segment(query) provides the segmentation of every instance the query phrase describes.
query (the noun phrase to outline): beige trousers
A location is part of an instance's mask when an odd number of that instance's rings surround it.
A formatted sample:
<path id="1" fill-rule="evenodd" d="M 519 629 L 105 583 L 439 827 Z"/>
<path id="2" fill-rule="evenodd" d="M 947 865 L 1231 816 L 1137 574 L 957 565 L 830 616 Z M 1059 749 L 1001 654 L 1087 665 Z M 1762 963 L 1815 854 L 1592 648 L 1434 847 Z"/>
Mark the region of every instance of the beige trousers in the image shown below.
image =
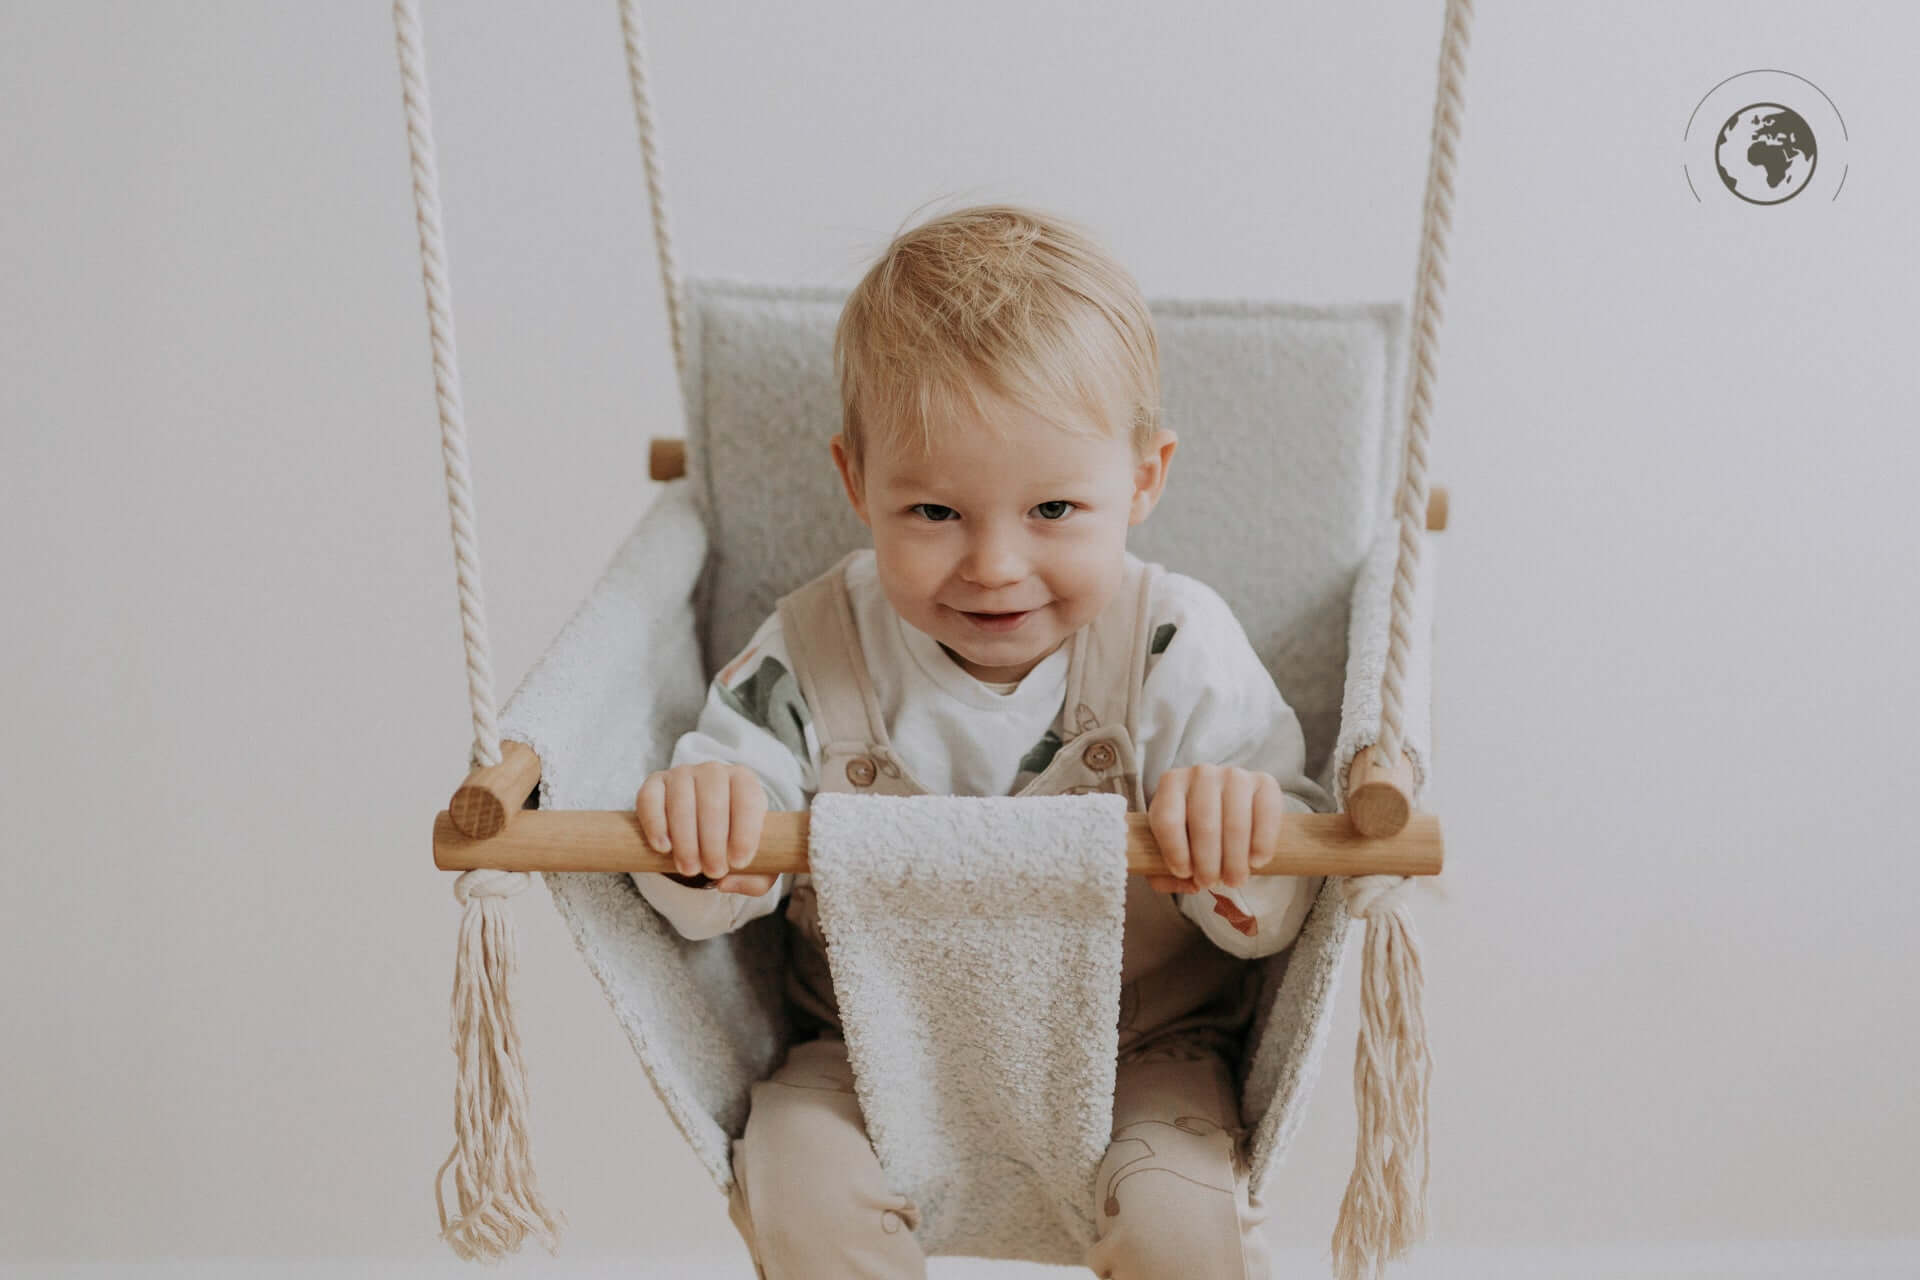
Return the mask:
<path id="1" fill-rule="evenodd" d="M 1268 1210 L 1249 1190 L 1244 1162 L 1237 1158 L 1237 1105 L 1230 1069 L 1217 1055 L 1123 1061 L 1117 1068 L 1112 1141 L 1098 1171 L 1091 1207 L 1098 1235 L 1083 1260 L 1095 1275 L 1123 1280 L 1269 1280 L 1269 1249 L 1259 1228 Z M 764 1280 L 901 1280 L 926 1276 L 926 1260 L 912 1232 L 919 1218 L 914 1204 L 890 1188 L 864 1128 L 843 1040 L 825 1037 L 795 1045 L 781 1068 L 752 1088 L 748 1125 L 731 1150 L 736 1183 L 728 1208 Z"/>

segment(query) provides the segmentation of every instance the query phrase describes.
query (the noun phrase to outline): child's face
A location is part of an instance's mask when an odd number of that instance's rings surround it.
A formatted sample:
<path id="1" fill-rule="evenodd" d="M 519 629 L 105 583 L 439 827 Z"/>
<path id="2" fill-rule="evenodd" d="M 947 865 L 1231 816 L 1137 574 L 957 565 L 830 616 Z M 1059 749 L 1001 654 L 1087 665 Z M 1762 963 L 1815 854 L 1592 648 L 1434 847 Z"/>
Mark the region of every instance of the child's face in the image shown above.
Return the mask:
<path id="1" fill-rule="evenodd" d="M 1177 441 L 1172 431 L 1159 431 L 1144 460 L 1136 460 L 1128 439 L 1075 436 L 1012 404 L 981 394 L 1000 434 L 975 421 L 961 421 L 937 433 L 931 457 L 923 460 L 911 446 L 899 452 L 870 449 L 861 475 L 854 475 L 841 438 L 832 439 L 832 452 L 855 510 L 873 534 L 878 576 L 889 601 L 906 622 L 944 645 L 975 678 L 1000 683 L 1020 679 L 1107 604 L 1123 578 L 1126 529 L 1144 520 L 1157 503 Z"/>

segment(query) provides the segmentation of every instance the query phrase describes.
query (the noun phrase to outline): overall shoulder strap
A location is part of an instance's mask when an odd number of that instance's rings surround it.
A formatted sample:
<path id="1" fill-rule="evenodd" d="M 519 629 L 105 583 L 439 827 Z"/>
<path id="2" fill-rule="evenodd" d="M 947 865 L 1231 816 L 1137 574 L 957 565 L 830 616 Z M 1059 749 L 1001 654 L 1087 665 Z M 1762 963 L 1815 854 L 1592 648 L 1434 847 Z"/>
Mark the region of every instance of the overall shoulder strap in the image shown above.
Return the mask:
<path id="1" fill-rule="evenodd" d="M 795 666 L 794 675 L 814 723 L 823 754 L 839 749 L 864 752 L 870 744 L 887 744 L 884 719 L 865 673 L 865 661 L 845 581 L 845 569 L 857 551 L 848 553 L 833 568 L 780 599 L 777 605 L 784 639 Z"/>
<path id="2" fill-rule="evenodd" d="M 1154 581 L 1162 571 L 1159 565 L 1142 561 L 1128 553 L 1126 578 L 1104 610 L 1076 638 L 1069 664 L 1066 693 L 1061 712 L 1060 732 L 1064 742 L 1096 726 L 1123 727 L 1130 738 L 1137 737 L 1140 694 L 1144 673 Z"/>

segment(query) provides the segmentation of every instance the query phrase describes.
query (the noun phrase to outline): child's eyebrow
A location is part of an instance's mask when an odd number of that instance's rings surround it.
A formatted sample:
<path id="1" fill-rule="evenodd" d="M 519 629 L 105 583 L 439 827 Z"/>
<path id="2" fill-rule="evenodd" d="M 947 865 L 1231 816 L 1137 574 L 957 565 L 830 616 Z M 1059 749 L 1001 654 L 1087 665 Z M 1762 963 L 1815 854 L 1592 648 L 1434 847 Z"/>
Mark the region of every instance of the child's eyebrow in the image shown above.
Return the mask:
<path id="1" fill-rule="evenodd" d="M 1065 489 L 1083 486 L 1089 481 L 1085 475 L 1074 474 L 1069 476 L 1037 477 L 1023 477 L 1015 483 L 1018 489 L 1033 491 Z M 901 472 L 890 477 L 890 486 L 905 489 L 941 489 L 946 487 L 947 478 L 936 474 L 925 474 L 918 472 Z"/>

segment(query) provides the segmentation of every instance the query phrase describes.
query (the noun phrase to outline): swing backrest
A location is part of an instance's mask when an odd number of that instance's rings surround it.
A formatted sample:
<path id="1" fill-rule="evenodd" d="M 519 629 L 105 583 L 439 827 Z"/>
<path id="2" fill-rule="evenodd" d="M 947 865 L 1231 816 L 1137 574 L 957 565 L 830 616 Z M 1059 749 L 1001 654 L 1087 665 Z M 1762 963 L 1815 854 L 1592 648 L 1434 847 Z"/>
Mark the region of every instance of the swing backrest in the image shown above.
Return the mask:
<path id="1" fill-rule="evenodd" d="M 1309 771 L 1318 774 L 1337 741 L 1345 671 L 1349 601 L 1354 579 L 1390 510 L 1400 464 L 1405 309 L 1396 303 L 1309 305 L 1236 300 L 1152 301 L 1161 358 L 1164 422 L 1181 440 L 1160 505 L 1128 538 L 1133 553 L 1209 583 L 1229 603 L 1303 725 Z M 841 420 L 832 364 L 832 339 L 846 291 L 693 280 L 686 284 L 687 474 L 710 532 L 711 553 L 697 605 L 708 678 L 744 645 L 778 599 L 871 538 L 847 502 L 827 447 Z"/>

